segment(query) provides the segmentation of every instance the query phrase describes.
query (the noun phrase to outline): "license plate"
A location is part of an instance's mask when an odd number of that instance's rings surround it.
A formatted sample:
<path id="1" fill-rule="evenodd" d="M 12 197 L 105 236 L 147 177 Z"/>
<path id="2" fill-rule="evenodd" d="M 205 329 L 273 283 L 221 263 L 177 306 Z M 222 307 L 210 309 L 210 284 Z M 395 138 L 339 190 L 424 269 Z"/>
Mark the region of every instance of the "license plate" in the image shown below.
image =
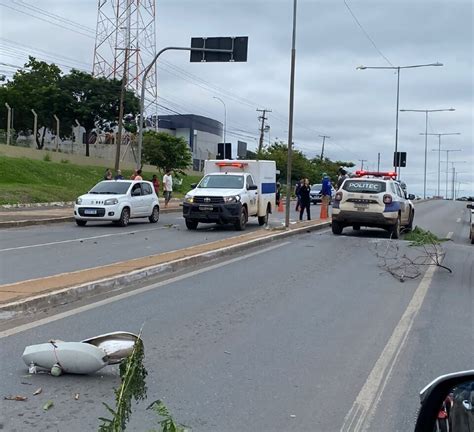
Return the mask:
<path id="1" fill-rule="evenodd" d="M 364 211 L 368 209 L 368 204 L 364 204 L 360 203 L 359 204 L 355 204 L 355 206 L 356 210 L 360 211 Z"/>
<path id="2" fill-rule="evenodd" d="M 199 208 L 200 211 L 210 211 L 212 212 L 213 210 L 213 206 L 211 205 L 200 205 Z"/>
<path id="3" fill-rule="evenodd" d="M 97 214 L 97 210 L 93 209 L 85 209 L 84 212 L 85 215 L 95 215 Z"/>

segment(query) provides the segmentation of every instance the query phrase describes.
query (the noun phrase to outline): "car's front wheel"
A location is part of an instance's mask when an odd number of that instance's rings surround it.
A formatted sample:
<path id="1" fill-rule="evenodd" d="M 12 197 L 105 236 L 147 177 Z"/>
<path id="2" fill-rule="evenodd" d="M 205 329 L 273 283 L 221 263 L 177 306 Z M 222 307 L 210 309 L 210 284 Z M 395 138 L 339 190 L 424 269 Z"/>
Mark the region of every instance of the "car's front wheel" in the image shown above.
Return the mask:
<path id="1" fill-rule="evenodd" d="M 150 224 L 151 223 L 157 223 L 159 219 L 159 210 L 158 206 L 154 206 L 153 209 L 152 213 L 149 217 Z"/>
<path id="2" fill-rule="evenodd" d="M 76 219 L 75 221 L 78 226 L 82 227 L 86 225 L 87 223 L 87 221 L 83 220 Z"/>
<path id="3" fill-rule="evenodd" d="M 198 226 L 198 222 L 194 220 L 189 219 L 185 219 L 185 222 L 187 229 L 192 230 L 196 230 Z"/>
<path id="4" fill-rule="evenodd" d="M 129 223 L 130 219 L 130 210 L 126 207 L 122 210 L 120 218 L 117 224 L 122 227 L 126 227 Z"/>
<path id="5" fill-rule="evenodd" d="M 242 207 L 240 212 L 239 219 L 235 224 L 235 229 L 239 231 L 241 231 L 245 230 L 246 225 L 247 221 L 247 212 L 245 207 Z"/>

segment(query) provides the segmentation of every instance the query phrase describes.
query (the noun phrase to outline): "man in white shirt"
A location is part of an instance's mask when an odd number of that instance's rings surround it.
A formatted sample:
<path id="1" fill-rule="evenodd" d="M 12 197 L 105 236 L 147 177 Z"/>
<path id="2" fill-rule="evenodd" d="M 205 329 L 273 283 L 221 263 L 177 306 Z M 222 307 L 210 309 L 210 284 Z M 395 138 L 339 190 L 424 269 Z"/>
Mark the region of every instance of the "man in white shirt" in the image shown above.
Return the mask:
<path id="1" fill-rule="evenodd" d="M 172 190 L 173 183 L 170 169 L 166 169 L 165 174 L 163 177 L 163 183 L 162 181 L 164 194 L 165 202 L 165 207 L 166 209 L 171 198 Z"/>

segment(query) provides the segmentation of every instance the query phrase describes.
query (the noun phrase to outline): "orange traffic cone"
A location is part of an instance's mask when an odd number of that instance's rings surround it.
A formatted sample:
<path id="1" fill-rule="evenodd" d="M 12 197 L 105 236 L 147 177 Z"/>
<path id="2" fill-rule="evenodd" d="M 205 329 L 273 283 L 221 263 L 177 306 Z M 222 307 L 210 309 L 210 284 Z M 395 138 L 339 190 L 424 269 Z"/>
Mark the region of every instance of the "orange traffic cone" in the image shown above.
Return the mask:
<path id="1" fill-rule="evenodd" d="M 284 212 L 284 208 L 282 200 L 280 199 L 278 206 L 278 212 Z"/>
<path id="2" fill-rule="evenodd" d="M 320 219 L 327 219 L 328 217 L 328 204 L 324 202 L 321 203 Z"/>

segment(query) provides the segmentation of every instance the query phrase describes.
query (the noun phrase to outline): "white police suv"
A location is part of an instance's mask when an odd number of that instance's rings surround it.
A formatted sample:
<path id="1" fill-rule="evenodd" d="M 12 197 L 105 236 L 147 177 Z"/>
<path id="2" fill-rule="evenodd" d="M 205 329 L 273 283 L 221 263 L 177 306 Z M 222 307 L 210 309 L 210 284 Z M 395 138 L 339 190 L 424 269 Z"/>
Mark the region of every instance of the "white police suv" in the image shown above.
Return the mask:
<path id="1" fill-rule="evenodd" d="M 401 230 L 412 230 L 415 211 L 411 199 L 415 199 L 413 195 L 408 195 L 396 179 L 396 172 L 380 172 L 356 171 L 356 177 L 346 179 L 337 192 L 334 199 L 332 211 L 332 232 L 337 235 L 341 234 L 345 227 L 352 226 L 354 230 L 358 230 L 362 227 L 373 227 L 386 229 L 394 239 L 399 238 Z"/>
<path id="2" fill-rule="evenodd" d="M 74 215 L 77 226 L 85 226 L 88 221 L 111 221 L 120 226 L 127 226 L 131 218 L 142 218 L 147 217 L 152 224 L 158 222 L 159 216 L 159 202 L 152 183 L 147 181 L 123 180 L 108 180 L 100 182 L 91 189 L 88 193 L 77 198 L 74 210 Z"/>

